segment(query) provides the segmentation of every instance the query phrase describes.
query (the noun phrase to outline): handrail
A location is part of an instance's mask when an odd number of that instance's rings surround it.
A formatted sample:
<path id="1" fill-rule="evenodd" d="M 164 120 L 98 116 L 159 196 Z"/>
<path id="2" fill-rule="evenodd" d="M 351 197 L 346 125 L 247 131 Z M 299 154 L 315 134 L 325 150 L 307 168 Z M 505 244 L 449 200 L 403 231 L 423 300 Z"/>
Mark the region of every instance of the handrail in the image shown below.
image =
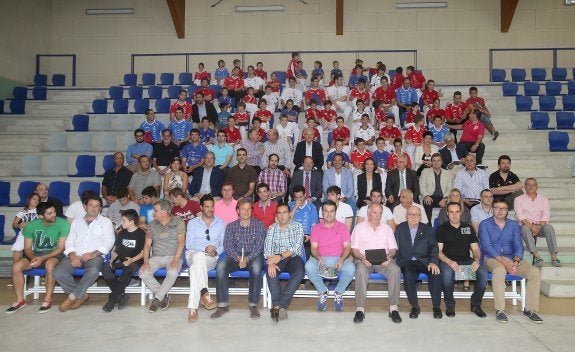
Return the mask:
<path id="1" fill-rule="evenodd" d="M 566 51 L 575 50 L 575 48 L 571 48 L 566 48 L 505 48 L 489 49 L 489 70 L 490 82 L 491 80 L 491 73 L 493 69 L 493 57 L 494 53 L 498 52 L 521 51 L 551 51 L 552 55 L 552 68 L 557 68 L 557 59 L 559 51 Z"/>
<path id="2" fill-rule="evenodd" d="M 72 86 L 76 86 L 76 54 L 37 54 L 36 57 L 36 75 L 40 74 L 40 62 L 42 57 L 71 57 L 72 59 Z"/>

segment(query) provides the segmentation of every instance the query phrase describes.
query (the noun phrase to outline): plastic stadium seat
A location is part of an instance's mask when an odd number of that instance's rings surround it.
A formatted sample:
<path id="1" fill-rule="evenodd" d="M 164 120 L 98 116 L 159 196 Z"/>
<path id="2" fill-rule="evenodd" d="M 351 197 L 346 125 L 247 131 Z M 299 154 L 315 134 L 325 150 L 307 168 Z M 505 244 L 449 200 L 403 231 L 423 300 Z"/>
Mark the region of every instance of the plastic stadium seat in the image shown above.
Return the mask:
<path id="1" fill-rule="evenodd" d="M 392 79 L 394 78 L 396 74 L 395 70 L 390 70 L 387 72 L 391 80 Z"/>
<path id="2" fill-rule="evenodd" d="M 575 151 L 575 149 L 568 149 L 569 139 L 569 135 L 567 132 L 557 131 L 551 131 L 548 136 L 549 148 L 550 151 Z"/>
<path id="3" fill-rule="evenodd" d="M 562 97 L 563 105 L 563 110 L 566 111 L 575 111 L 575 96 L 571 95 L 567 95 L 569 96 L 564 96 Z"/>
<path id="4" fill-rule="evenodd" d="M 130 86 L 128 89 L 128 95 L 130 99 L 142 99 L 143 93 L 143 88 L 139 86 Z"/>
<path id="5" fill-rule="evenodd" d="M 217 85 L 211 85 L 208 87 L 213 90 L 215 95 L 214 98 L 215 98 L 220 94 L 222 87 L 223 86 Z"/>
<path id="6" fill-rule="evenodd" d="M 194 84 L 192 84 L 187 88 L 188 94 L 188 98 L 191 98 L 193 93 L 200 87 Z M 210 88 L 212 88 L 213 89 L 211 85 Z"/>
<path id="7" fill-rule="evenodd" d="M 94 114 L 107 114 L 108 104 L 107 100 L 103 99 L 95 99 L 92 104 L 92 110 Z"/>
<path id="8" fill-rule="evenodd" d="M 145 85 L 155 85 L 156 77 L 155 73 L 143 73 L 142 76 L 142 84 Z"/>
<path id="9" fill-rule="evenodd" d="M 34 192 L 38 182 L 32 181 L 23 181 L 19 183 L 18 191 L 18 195 L 20 199 L 17 203 L 9 205 L 12 207 L 22 207 L 25 205 L 27 197 Z"/>
<path id="10" fill-rule="evenodd" d="M 9 105 L 11 114 L 25 114 L 25 109 L 26 101 L 22 99 L 18 99 L 14 100 L 11 100 Z"/>
<path id="11" fill-rule="evenodd" d="M 168 95 L 168 98 L 173 99 L 177 99 L 179 93 L 182 88 L 181 86 L 173 85 L 172 85 L 168 87 L 167 91 Z"/>
<path id="12" fill-rule="evenodd" d="M 4 100 L 0 100 L 0 114 L 4 114 Z"/>
<path id="13" fill-rule="evenodd" d="M 174 74 L 172 73 L 161 73 L 160 78 L 160 84 L 163 85 L 173 85 L 174 79 Z"/>
<path id="14" fill-rule="evenodd" d="M 328 145 L 331 145 L 333 138 L 333 132 L 329 132 L 327 138 Z"/>
<path id="15" fill-rule="evenodd" d="M 567 69 L 565 68 L 553 68 L 552 71 L 552 77 L 553 81 L 563 81 L 567 80 Z"/>
<path id="16" fill-rule="evenodd" d="M 518 92 L 518 84 L 514 82 L 503 82 L 502 85 L 503 96 L 516 96 Z"/>
<path id="17" fill-rule="evenodd" d="M 105 172 L 113 168 L 114 168 L 115 164 L 114 162 L 114 158 L 113 154 L 108 154 L 110 155 L 105 155 L 103 159 L 102 160 L 102 165 L 103 169 Z"/>
<path id="18" fill-rule="evenodd" d="M 540 96 L 539 99 L 539 110 L 544 111 L 553 111 L 555 110 L 556 102 L 556 98 L 553 96 Z"/>
<path id="19" fill-rule="evenodd" d="M 545 82 L 545 86 L 546 92 L 544 93 L 548 96 L 557 96 L 561 95 L 562 86 L 560 82 Z"/>
<path id="20" fill-rule="evenodd" d="M 87 115 L 82 114 L 78 114 L 73 116 L 72 121 L 73 130 L 66 130 L 68 131 L 81 132 L 85 132 L 89 130 L 89 116 Z"/>
<path id="21" fill-rule="evenodd" d="M 550 122 L 549 114 L 546 112 L 532 112 L 531 115 L 531 121 L 530 128 L 535 130 L 542 129 L 550 129 L 549 126 L 549 120 Z"/>
<path id="22" fill-rule="evenodd" d="M 529 96 L 517 96 L 515 97 L 516 103 L 516 110 L 519 111 L 532 111 L 533 99 Z"/>
<path id="23" fill-rule="evenodd" d="M 10 203 L 10 193 L 11 183 L 7 181 L 0 181 L 0 206 L 8 206 Z"/>
<path id="24" fill-rule="evenodd" d="M 48 192 L 50 196 L 59 200 L 63 203 L 64 206 L 68 206 L 70 203 L 70 183 L 61 181 L 50 181 Z"/>
<path id="25" fill-rule="evenodd" d="M 148 87 L 148 98 L 151 99 L 160 99 L 162 98 L 163 88 L 160 86 L 152 86 Z"/>
<path id="26" fill-rule="evenodd" d="M 137 74 L 128 73 L 130 74 L 125 74 L 123 79 L 124 85 L 129 86 L 136 86 L 137 84 Z"/>
<path id="27" fill-rule="evenodd" d="M 534 81 L 545 81 L 546 79 L 546 75 L 547 73 L 545 68 L 532 68 L 531 71 L 531 79 Z"/>
<path id="28" fill-rule="evenodd" d="M 287 75 L 286 72 L 282 71 L 276 71 L 274 72 L 276 75 L 278 80 L 281 84 L 285 84 L 286 82 Z"/>
<path id="29" fill-rule="evenodd" d="M 122 99 L 124 98 L 124 88 L 120 86 L 111 86 L 108 91 L 109 95 L 109 98 L 113 100 Z"/>
<path id="30" fill-rule="evenodd" d="M 138 99 L 134 100 L 134 113 L 141 114 L 145 114 L 147 110 L 148 108 L 149 110 L 149 100 L 147 99 Z"/>
<path id="31" fill-rule="evenodd" d="M 13 93 L 13 99 L 27 99 L 27 91 L 28 91 L 27 87 L 14 87 L 13 90 L 12 95 Z"/>
<path id="32" fill-rule="evenodd" d="M 156 113 L 169 113 L 170 107 L 170 103 L 171 105 L 170 99 L 157 99 L 155 102 L 155 109 Z"/>
<path id="33" fill-rule="evenodd" d="M 540 84 L 537 82 L 525 82 L 524 85 L 524 91 L 525 95 L 530 96 L 535 96 L 539 95 L 540 88 Z"/>
<path id="34" fill-rule="evenodd" d="M 193 74 L 188 72 L 182 72 L 181 74 L 180 72 L 178 79 L 178 83 L 181 85 L 191 85 L 193 82 Z"/>
<path id="35" fill-rule="evenodd" d="M 4 214 L 0 214 L 0 244 L 5 245 L 11 244 L 14 242 L 15 238 L 9 241 L 8 242 L 5 238 L 5 233 L 4 229 L 5 223 L 5 216 Z"/>
<path id="36" fill-rule="evenodd" d="M 66 78 L 64 74 L 54 74 L 52 77 L 52 84 L 55 86 L 65 86 L 65 78 Z"/>
<path id="37" fill-rule="evenodd" d="M 514 68 L 511 70 L 511 74 L 512 80 L 513 82 L 524 81 L 526 81 L 526 69 Z"/>
<path id="38" fill-rule="evenodd" d="M 506 80 L 506 73 L 505 69 L 492 69 L 491 72 L 491 81 L 494 82 L 505 82 Z"/>
<path id="39" fill-rule="evenodd" d="M 575 81 L 570 81 L 567 83 L 568 91 L 568 95 L 575 95 Z"/>
<path id="40" fill-rule="evenodd" d="M 75 165 L 77 170 L 76 174 L 67 176 L 74 177 L 94 177 L 95 173 L 96 157 L 93 155 L 78 155 L 76 159 Z"/>
<path id="41" fill-rule="evenodd" d="M 573 129 L 575 128 L 574 123 L 575 125 L 575 114 L 572 112 L 557 112 L 556 117 L 556 123 L 557 129 Z"/>
<path id="42" fill-rule="evenodd" d="M 81 198 L 82 194 L 87 190 L 91 190 L 95 192 L 96 194 L 100 195 L 100 183 L 92 181 L 84 181 L 79 184 L 78 189 L 78 197 Z"/>
<path id="43" fill-rule="evenodd" d="M 115 114 L 127 114 L 128 112 L 128 100 L 126 99 L 117 99 L 119 100 L 114 100 L 113 105 L 113 110 Z"/>
<path id="44" fill-rule="evenodd" d="M 47 81 L 48 83 L 47 76 L 48 75 L 42 74 L 38 74 L 34 76 L 34 85 L 37 86 L 47 86 Z"/>
<path id="45" fill-rule="evenodd" d="M 32 93 L 33 99 L 38 100 L 46 100 L 47 98 L 47 88 L 45 87 L 35 87 L 32 89 Z"/>

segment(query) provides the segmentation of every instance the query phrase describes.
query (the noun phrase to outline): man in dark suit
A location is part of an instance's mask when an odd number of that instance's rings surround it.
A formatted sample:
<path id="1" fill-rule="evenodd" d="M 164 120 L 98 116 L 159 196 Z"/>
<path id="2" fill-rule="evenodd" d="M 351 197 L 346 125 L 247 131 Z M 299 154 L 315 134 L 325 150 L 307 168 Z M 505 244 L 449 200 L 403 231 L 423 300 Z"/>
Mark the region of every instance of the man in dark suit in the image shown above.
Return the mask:
<path id="1" fill-rule="evenodd" d="M 400 191 L 407 188 L 413 192 L 413 201 L 419 204 L 419 196 L 420 192 L 418 179 L 415 171 L 410 169 L 406 169 L 406 157 L 403 155 L 398 155 L 396 162 L 396 169 L 389 171 L 387 175 L 385 190 L 385 195 L 387 199 L 386 205 L 393 211 L 393 208 L 399 204 L 399 197 Z"/>
<path id="2" fill-rule="evenodd" d="M 304 131 L 304 140 L 298 143 L 295 150 L 294 155 L 294 164 L 296 169 L 300 168 L 303 164 L 303 161 L 306 156 L 311 156 L 313 160 L 314 165 L 318 170 L 322 170 L 323 162 L 324 164 L 323 149 L 321 144 L 313 140 L 314 138 L 314 130 L 310 128 L 306 128 Z"/>
<path id="3" fill-rule="evenodd" d="M 316 170 L 313 170 L 314 165 L 312 157 L 304 157 L 303 164 L 303 170 L 298 169 L 294 172 L 289 189 L 289 193 L 293 200 L 293 190 L 295 186 L 300 185 L 305 188 L 307 201 L 313 203 L 316 207 L 316 209 L 320 209 L 323 189 L 322 184 L 322 176 L 320 172 Z M 309 184 L 306 188 L 306 178 L 309 178 Z"/>
<path id="4" fill-rule="evenodd" d="M 192 181 L 189 188 L 189 192 L 193 200 L 199 201 L 204 195 L 208 194 L 214 197 L 221 197 L 221 190 L 224 180 L 224 171 L 218 167 L 214 167 L 215 160 L 215 156 L 213 152 L 210 151 L 205 154 L 204 159 L 205 162 L 203 167 L 196 168 L 192 174 Z M 204 176 L 209 174 L 209 181 L 204 182 Z"/>
<path id="5" fill-rule="evenodd" d="M 460 144 L 456 144 L 454 135 L 451 132 L 444 137 L 444 142 L 447 144 L 441 149 L 439 151 L 442 156 L 443 163 L 442 164 L 442 168 L 452 170 L 456 165 L 451 163 L 455 162 L 460 161 L 467 155 L 467 150 L 464 146 Z M 458 159 L 453 159 L 456 155 Z"/>
<path id="6" fill-rule="evenodd" d="M 439 267 L 438 250 L 438 246 L 434 232 L 432 227 L 421 222 L 421 210 L 413 205 L 407 212 L 407 221 L 400 224 L 396 227 L 395 234 L 396 241 L 398 245 L 398 253 L 396 256 L 396 262 L 403 272 L 404 282 L 404 286 L 409 302 L 412 307 L 409 316 L 413 319 L 417 318 L 420 312 L 418 301 L 416 284 L 421 272 L 428 276 L 428 285 L 432 300 L 434 318 L 438 319 L 442 318 L 442 312 L 440 308 L 441 300 L 441 291 L 442 287 Z"/>
<path id="7" fill-rule="evenodd" d="M 204 99 L 204 93 L 199 91 L 194 94 L 195 102 L 192 106 L 192 121 L 197 124 L 199 124 L 203 117 L 208 117 L 210 123 L 217 125 L 218 116 L 217 112 L 214 106 L 211 102 L 206 102 Z"/>

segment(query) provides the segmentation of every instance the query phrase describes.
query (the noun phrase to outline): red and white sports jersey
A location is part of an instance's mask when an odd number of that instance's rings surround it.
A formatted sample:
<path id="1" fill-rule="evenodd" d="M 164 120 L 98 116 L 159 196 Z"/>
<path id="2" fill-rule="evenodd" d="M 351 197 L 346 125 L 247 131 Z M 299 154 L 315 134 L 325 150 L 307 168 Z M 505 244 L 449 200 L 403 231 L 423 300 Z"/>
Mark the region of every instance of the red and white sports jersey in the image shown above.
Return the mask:
<path id="1" fill-rule="evenodd" d="M 370 97 L 370 93 L 368 89 L 360 90 L 359 87 L 356 87 L 351 90 L 350 94 L 350 98 L 353 99 L 360 99 L 364 101 L 367 107 L 368 104 L 369 106 Z"/>
<path id="2" fill-rule="evenodd" d="M 325 102 L 326 95 L 325 91 L 321 88 L 314 88 L 312 87 L 307 90 L 305 94 L 305 101 L 309 101 L 308 102 L 312 99 L 316 100 L 317 105 L 323 105 L 324 100 Z"/>
<path id="3" fill-rule="evenodd" d="M 297 62 L 298 60 L 294 58 L 292 58 L 289 63 L 287 68 L 286 75 L 287 78 L 294 77 L 297 69 Z"/>
<path id="4" fill-rule="evenodd" d="M 317 109 L 316 109 L 309 108 L 305 110 L 305 116 L 306 120 L 309 118 L 314 118 L 316 121 L 321 118 L 322 115 L 322 111 Z"/>
<path id="5" fill-rule="evenodd" d="M 204 96 L 204 100 L 211 102 L 215 97 L 215 92 L 211 89 L 208 87 L 201 87 L 203 88 L 199 88 L 193 93 L 195 94 L 199 92 L 201 92 Z"/>
<path id="6" fill-rule="evenodd" d="M 237 112 L 233 115 L 234 117 L 236 125 L 241 123 L 244 124 L 248 124 L 249 122 L 250 117 L 248 112 L 242 112 L 244 113 L 238 112 Z"/>
<path id="7" fill-rule="evenodd" d="M 205 78 L 209 80 L 210 79 L 210 75 L 209 72 L 205 71 L 201 71 L 203 72 L 196 72 L 194 76 L 194 80 L 200 80 L 201 82 L 201 79 Z"/>
<path id="8" fill-rule="evenodd" d="M 463 131 L 459 142 L 466 143 L 475 143 L 479 136 L 485 136 L 485 128 L 483 124 L 479 121 L 474 124 L 468 119 L 463 125 Z"/>
<path id="9" fill-rule="evenodd" d="M 394 152 L 392 152 L 389 156 L 388 158 L 387 167 L 390 170 L 395 169 L 396 167 L 397 154 Z M 407 161 L 406 166 L 407 169 L 411 169 L 412 165 L 411 164 L 411 160 L 408 154 L 404 152 L 403 153 L 403 154 Z"/>
<path id="10" fill-rule="evenodd" d="M 387 105 L 388 104 L 392 104 L 393 100 L 396 99 L 396 95 L 395 91 L 392 87 L 388 87 L 385 91 L 381 86 L 374 91 L 373 98 L 374 100 L 378 100 Z"/>
<path id="11" fill-rule="evenodd" d="M 281 85 L 280 81 L 278 80 L 271 80 L 266 83 L 266 84 L 271 86 L 272 88 L 272 92 L 280 93 L 279 92 L 279 88 Z"/>
<path id="12" fill-rule="evenodd" d="M 177 101 L 170 105 L 170 113 L 174 113 L 176 112 L 176 108 L 181 107 L 183 108 L 185 117 L 188 118 L 192 115 L 192 104 L 186 101 L 182 104 L 178 99 Z"/>
<path id="13" fill-rule="evenodd" d="M 261 109 L 257 111 L 256 112 L 254 116 L 255 117 L 257 117 L 261 119 L 262 123 L 270 122 L 273 116 L 272 113 L 268 110 L 267 109 L 261 110 Z"/>
<path id="14" fill-rule="evenodd" d="M 385 127 L 380 130 L 380 137 L 384 138 L 385 139 L 389 139 L 402 138 L 402 135 L 400 130 L 396 127 L 389 128 Z"/>
<path id="15" fill-rule="evenodd" d="M 446 106 L 445 113 L 445 117 L 447 121 L 454 122 L 461 122 L 461 120 L 465 117 L 464 115 L 465 109 L 466 111 L 467 105 L 463 102 L 462 102 L 458 105 L 454 105 L 452 101 Z"/>
<path id="16" fill-rule="evenodd" d="M 233 132 L 229 127 L 227 127 L 222 130 L 226 133 L 226 141 L 229 143 L 239 143 L 241 140 L 240 128 L 234 128 Z"/>
<path id="17" fill-rule="evenodd" d="M 434 100 L 439 99 L 439 95 L 437 91 L 433 90 L 431 90 L 431 91 L 427 89 L 422 92 L 422 100 L 425 105 L 429 105 L 433 104 Z"/>
<path id="18" fill-rule="evenodd" d="M 397 74 L 393 77 L 391 82 L 390 83 L 391 87 L 395 90 L 402 86 L 402 83 L 404 78 L 403 74 L 401 74 L 395 73 Z"/>
<path id="19" fill-rule="evenodd" d="M 429 110 L 426 117 L 428 122 L 433 122 L 433 118 L 438 115 L 443 117 L 444 119 L 445 115 L 445 110 L 440 108 L 433 108 Z"/>
<path id="20" fill-rule="evenodd" d="M 421 72 L 417 71 L 412 71 L 408 76 L 410 80 L 410 86 L 416 89 L 421 89 L 425 84 L 426 79 L 425 78 Z"/>
<path id="21" fill-rule="evenodd" d="M 333 140 L 340 139 L 344 140 L 350 138 L 350 130 L 345 126 L 340 127 L 342 128 L 338 128 L 334 129 L 333 134 Z M 345 144 L 349 144 L 349 141 L 348 143 Z"/>
<path id="22" fill-rule="evenodd" d="M 260 127 L 258 130 L 258 135 L 261 141 L 262 140 L 266 137 L 266 131 L 262 128 Z"/>
<path id="23" fill-rule="evenodd" d="M 354 130 L 354 139 L 359 138 L 364 139 L 362 140 L 366 141 L 370 140 L 376 136 L 376 133 L 373 127 L 369 126 L 365 129 L 360 126 Z"/>
<path id="24" fill-rule="evenodd" d="M 255 96 L 244 95 L 243 100 L 246 104 L 257 104 L 257 100 Z"/>
<path id="25" fill-rule="evenodd" d="M 267 72 L 262 69 L 263 70 L 255 69 L 254 70 L 255 75 L 261 78 L 265 81 L 267 80 Z"/>
<path id="26" fill-rule="evenodd" d="M 466 100 L 465 104 L 470 107 L 481 109 L 485 108 L 486 106 L 485 102 L 483 98 L 479 97 L 471 98 L 471 97 Z"/>
<path id="27" fill-rule="evenodd" d="M 360 153 L 358 149 L 354 149 L 351 153 L 350 158 L 351 163 L 357 168 L 361 168 L 362 167 L 365 160 L 369 158 L 373 158 L 373 156 L 372 152 L 366 149 L 365 149 L 363 153 Z"/>
<path id="28" fill-rule="evenodd" d="M 411 111 L 411 110 L 407 112 L 405 118 L 405 124 L 410 123 L 414 123 L 414 119 L 416 115 Z"/>
<path id="29" fill-rule="evenodd" d="M 407 141 L 411 141 L 412 143 L 421 144 L 423 139 L 423 135 L 426 131 L 425 127 L 421 126 L 418 130 L 415 126 L 411 126 L 407 131 L 404 138 Z"/>
<path id="30" fill-rule="evenodd" d="M 337 118 L 337 113 L 335 110 L 331 109 L 327 110 L 328 109 L 325 109 L 320 112 L 322 112 L 321 117 L 323 119 L 327 122 L 331 122 L 336 120 L 335 119 Z"/>
<path id="31" fill-rule="evenodd" d="M 242 78 L 234 76 L 229 76 L 231 77 L 227 77 L 224 81 L 224 86 L 228 88 L 230 90 L 237 90 L 242 87 L 244 87 L 244 82 Z"/>
<path id="32" fill-rule="evenodd" d="M 384 110 L 380 108 L 378 108 L 374 110 L 375 121 L 379 121 L 380 124 L 384 124 L 386 120 L 386 115 Z"/>

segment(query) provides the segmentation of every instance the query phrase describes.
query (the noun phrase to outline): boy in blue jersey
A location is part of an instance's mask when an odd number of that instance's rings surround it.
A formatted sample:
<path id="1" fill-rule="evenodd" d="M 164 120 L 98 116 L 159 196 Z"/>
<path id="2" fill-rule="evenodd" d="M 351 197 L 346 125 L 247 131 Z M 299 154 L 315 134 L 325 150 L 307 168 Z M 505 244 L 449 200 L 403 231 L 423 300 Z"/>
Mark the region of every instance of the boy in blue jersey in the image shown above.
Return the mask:
<path id="1" fill-rule="evenodd" d="M 145 115 L 147 120 L 141 124 L 140 127 L 145 133 L 145 142 L 151 144 L 160 142 L 162 138 L 162 132 L 165 128 L 164 124 L 155 118 L 155 111 L 152 109 L 148 109 Z"/>
<path id="2" fill-rule="evenodd" d="M 181 143 L 188 140 L 188 136 L 193 127 L 191 122 L 184 119 L 184 112 L 183 108 L 179 107 L 176 110 L 175 120 L 169 124 L 169 128 L 172 132 L 173 136 L 173 141 L 176 145 L 180 146 Z"/>
<path id="3" fill-rule="evenodd" d="M 433 126 L 428 130 L 433 134 L 433 139 L 432 143 L 442 149 L 445 145 L 444 139 L 446 135 L 450 133 L 449 127 L 448 129 L 443 122 L 442 116 L 438 115 L 433 117 Z"/>
<path id="4" fill-rule="evenodd" d="M 139 218 L 139 227 L 147 230 L 147 224 L 154 220 L 153 215 L 153 207 L 155 203 L 159 200 L 157 190 L 152 186 L 148 186 L 142 190 L 142 204 L 140 204 Z"/>
<path id="5" fill-rule="evenodd" d="M 210 121 L 208 117 L 203 117 L 201 123 L 201 128 L 199 132 L 200 138 L 200 142 L 205 145 L 212 145 L 216 136 L 214 129 L 210 128 Z"/>
<path id="6" fill-rule="evenodd" d="M 373 157 L 375 161 L 377 167 L 381 172 L 385 172 L 387 168 L 387 163 L 389 155 L 389 153 L 384 149 L 385 147 L 385 142 L 384 138 L 380 137 L 379 136 L 376 140 L 376 144 L 377 148 L 378 149 L 373 152 Z"/>

